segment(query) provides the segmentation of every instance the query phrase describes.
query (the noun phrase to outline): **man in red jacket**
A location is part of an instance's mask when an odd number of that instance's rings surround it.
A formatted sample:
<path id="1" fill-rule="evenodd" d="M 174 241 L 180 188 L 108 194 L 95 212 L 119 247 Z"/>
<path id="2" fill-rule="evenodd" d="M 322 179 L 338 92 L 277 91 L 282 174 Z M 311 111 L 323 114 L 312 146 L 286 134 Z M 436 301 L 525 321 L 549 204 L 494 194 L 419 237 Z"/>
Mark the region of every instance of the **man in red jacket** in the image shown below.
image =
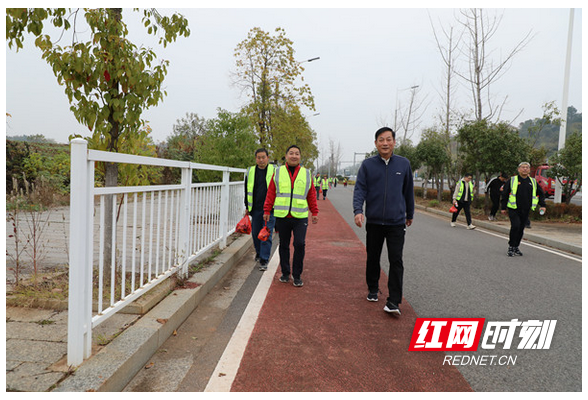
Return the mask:
<path id="1" fill-rule="evenodd" d="M 316 190 L 313 190 L 313 181 L 310 172 L 305 168 L 300 166 L 301 153 L 299 146 L 291 145 L 286 152 L 286 164 L 277 169 L 269 185 L 264 206 L 264 220 L 269 220 L 273 208 L 276 219 L 276 228 L 279 234 L 280 244 L 279 248 L 280 262 L 282 274 L 280 281 L 285 283 L 289 282 L 291 271 L 294 286 L 299 287 L 304 286 L 301 277 L 305 252 L 305 240 L 308 223 L 308 215 L 310 210 L 313 225 L 318 222 L 318 208 L 316 194 Z M 294 236 L 293 242 L 294 252 L 291 270 L 290 263 L 290 238 Z M 279 205 L 275 202 L 279 194 Z"/>

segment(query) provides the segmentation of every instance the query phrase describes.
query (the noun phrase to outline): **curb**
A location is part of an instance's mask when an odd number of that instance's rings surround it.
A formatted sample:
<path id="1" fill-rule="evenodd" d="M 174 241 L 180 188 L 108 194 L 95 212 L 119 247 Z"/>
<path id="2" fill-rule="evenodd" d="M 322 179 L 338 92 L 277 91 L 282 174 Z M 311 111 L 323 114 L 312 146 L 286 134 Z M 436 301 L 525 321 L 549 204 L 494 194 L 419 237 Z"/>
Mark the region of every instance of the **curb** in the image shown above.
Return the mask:
<path id="1" fill-rule="evenodd" d="M 547 246 L 582 256 L 582 247 L 576 245 L 555 240 L 534 234 L 525 230 L 523 239 Z M 484 228 L 508 235 L 510 230 L 509 228 L 501 226 L 480 220 L 475 220 L 476 225 Z M 451 218 L 451 213 L 415 204 L 415 208 L 427 212 Z M 465 218 L 463 215 L 458 216 L 458 221 L 464 222 Z"/>
<path id="2" fill-rule="evenodd" d="M 206 295 L 243 256 L 252 245 L 251 235 L 244 235 L 238 238 L 217 257 L 213 263 L 204 270 L 191 277 L 188 281 L 198 285 L 198 287 L 175 290 L 135 323 L 95 355 L 87 360 L 77 368 L 75 372 L 58 385 L 54 392 L 84 392 L 105 391 L 109 392 L 122 391 L 127 384 L 193 311 Z"/>

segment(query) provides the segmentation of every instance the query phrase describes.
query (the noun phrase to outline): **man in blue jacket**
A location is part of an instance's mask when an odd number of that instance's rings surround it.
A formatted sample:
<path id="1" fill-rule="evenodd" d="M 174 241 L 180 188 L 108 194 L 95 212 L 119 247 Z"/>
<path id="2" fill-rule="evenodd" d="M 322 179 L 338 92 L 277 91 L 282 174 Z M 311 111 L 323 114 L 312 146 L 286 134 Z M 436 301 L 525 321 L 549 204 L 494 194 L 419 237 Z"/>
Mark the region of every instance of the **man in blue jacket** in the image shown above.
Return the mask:
<path id="1" fill-rule="evenodd" d="M 375 135 L 375 145 L 379 154 L 363 161 L 358 173 L 355 185 L 353 203 L 356 225 L 360 227 L 365 223 L 367 236 L 366 241 L 367 260 L 366 265 L 366 280 L 368 288 L 368 301 L 378 301 L 380 269 L 380 259 L 384 241 L 386 241 L 390 266 L 388 276 L 388 297 L 384 310 L 389 313 L 400 315 L 399 305 L 402 299 L 403 275 L 404 270 L 402 256 L 406 228 L 412 224 L 414 208 L 413 178 L 410 163 L 406 158 L 393 154 L 395 143 L 395 132 L 386 126 L 378 130 Z M 365 218 L 362 210 L 365 201 Z"/>

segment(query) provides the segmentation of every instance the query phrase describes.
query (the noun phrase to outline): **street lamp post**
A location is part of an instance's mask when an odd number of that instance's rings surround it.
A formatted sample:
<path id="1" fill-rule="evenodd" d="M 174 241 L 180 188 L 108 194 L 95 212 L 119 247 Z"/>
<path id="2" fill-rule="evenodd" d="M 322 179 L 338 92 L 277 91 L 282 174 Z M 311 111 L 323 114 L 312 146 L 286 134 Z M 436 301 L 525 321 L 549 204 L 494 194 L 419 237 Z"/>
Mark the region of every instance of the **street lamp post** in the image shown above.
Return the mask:
<path id="1" fill-rule="evenodd" d="M 299 64 L 301 64 L 305 62 L 311 62 L 317 60 L 321 59 L 319 58 L 321 57 L 315 57 L 310 59 L 304 60 L 299 62 Z"/>
<path id="2" fill-rule="evenodd" d="M 573 32 L 574 9 L 570 9 L 569 26 L 568 32 L 567 47 L 564 76 L 563 99 L 561 112 L 563 115 L 562 122 L 560 126 L 558 145 L 558 151 L 564 148 L 565 144 L 567 123 L 567 115 L 569 84 L 569 75 L 571 59 L 571 48 Z M 562 193 L 562 186 L 559 179 L 555 179 L 555 184 L 554 203 L 561 203 Z"/>

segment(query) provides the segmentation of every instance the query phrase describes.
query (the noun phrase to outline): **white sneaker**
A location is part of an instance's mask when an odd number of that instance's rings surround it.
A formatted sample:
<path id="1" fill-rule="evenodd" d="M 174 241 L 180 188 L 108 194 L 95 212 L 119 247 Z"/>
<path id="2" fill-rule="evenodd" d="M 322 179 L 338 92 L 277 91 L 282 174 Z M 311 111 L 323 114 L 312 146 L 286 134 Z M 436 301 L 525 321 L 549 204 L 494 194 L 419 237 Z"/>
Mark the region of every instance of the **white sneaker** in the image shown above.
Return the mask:
<path id="1" fill-rule="evenodd" d="M 401 313 L 398 306 L 389 301 L 387 301 L 386 306 L 385 304 L 384 311 L 386 311 L 388 313 L 394 314 L 399 316 Z"/>
<path id="2" fill-rule="evenodd" d="M 488 216 L 488 220 L 490 221 L 494 221 L 496 219 L 492 216 Z"/>
<path id="3" fill-rule="evenodd" d="M 451 227 L 455 227 L 457 225 L 453 222 L 451 222 Z"/>
<path id="4" fill-rule="evenodd" d="M 471 224 L 469 225 L 468 225 L 467 229 L 472 230 L 476 228 L 477 227 Z"/>

